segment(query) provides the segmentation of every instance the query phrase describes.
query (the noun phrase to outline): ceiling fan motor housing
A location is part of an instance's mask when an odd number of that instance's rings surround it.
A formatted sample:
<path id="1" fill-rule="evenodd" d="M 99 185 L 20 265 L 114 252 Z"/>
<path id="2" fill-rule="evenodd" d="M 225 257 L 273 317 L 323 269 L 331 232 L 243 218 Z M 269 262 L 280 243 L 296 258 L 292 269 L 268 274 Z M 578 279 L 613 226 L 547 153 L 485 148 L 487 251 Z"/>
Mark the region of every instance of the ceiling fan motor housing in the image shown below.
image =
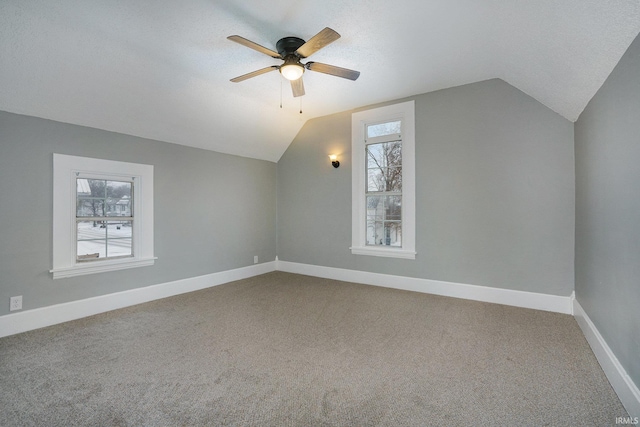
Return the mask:
<path id="1" fill-rule="evenodd" d="M 276 48 L 278 52 L 283 58 L 289 55 L 293 55 L 299 47 L 301 47 L 305 42 L 304 40 L 297 37 L 285 37 L 281 39 L 276 43 Z"/>

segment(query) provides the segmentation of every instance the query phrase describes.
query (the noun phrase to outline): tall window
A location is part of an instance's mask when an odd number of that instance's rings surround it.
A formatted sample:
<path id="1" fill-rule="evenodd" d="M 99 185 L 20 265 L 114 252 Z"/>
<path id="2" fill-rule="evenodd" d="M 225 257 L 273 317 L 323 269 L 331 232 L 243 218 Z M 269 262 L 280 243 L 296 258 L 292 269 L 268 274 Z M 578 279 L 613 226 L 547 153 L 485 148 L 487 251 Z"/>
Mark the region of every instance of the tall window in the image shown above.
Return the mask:
<path id="1" fill-rule="evenodd" d="M 353 174 L 352 179 L 353 214 L 352 221 L 352 253 L 360 255 L 371 255 L 415 259 L 415 217 L 414 102 L 405 103 L 354 113 L 352 117 Z"/>
<path id="2" fill-rule="evenodd" d="M 154 264 L 153 239 L 153 166 L 149 165 L 54 154 L 53 199 L 53 279 L 150 265 Z"/>
<path id="3" fill-rule="evenodd" d="M 366 245 L 373 246 L 387 246 L 402 247 L 402 137 L 401 132 L 402 120 L 388 122 L 366 126 L 366 133 L 367 137 L 365 141 L 367 183 L 366 184 Z"/>

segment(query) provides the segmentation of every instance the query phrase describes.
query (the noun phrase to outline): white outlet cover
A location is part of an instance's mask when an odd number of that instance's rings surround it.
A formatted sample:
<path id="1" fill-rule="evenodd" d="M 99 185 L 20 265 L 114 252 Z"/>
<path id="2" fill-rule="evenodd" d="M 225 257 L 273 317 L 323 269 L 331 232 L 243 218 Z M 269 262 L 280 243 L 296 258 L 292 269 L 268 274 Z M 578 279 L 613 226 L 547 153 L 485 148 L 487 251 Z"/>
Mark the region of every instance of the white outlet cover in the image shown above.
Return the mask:
<path id="1" fill-rule="evenodd" d="M 18 310 L 22 309 L 22 296 L 17 296 L 13 297 L 10 297 L 10 311 Z"/>

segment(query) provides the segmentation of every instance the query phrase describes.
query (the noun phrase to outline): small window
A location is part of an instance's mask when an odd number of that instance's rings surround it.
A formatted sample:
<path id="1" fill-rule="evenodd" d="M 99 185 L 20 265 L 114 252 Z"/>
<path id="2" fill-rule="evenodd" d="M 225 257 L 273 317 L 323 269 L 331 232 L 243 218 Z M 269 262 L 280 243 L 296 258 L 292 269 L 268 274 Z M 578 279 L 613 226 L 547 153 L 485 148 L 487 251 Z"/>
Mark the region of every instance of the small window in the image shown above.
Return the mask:
<path id="1" fill-rule="evenodd" d="M 147 165 L 54 154 L 54 169 L 53 190 L 54 200 L 53 223 L 53 279 L 151 265 L 155 259 L 153 252 L 153 166 Z"/>
<path id="2" fill-rule="evenodd" d="M 133 256 L 132 231 L 135 224 L 132 206 L 134 182 L 128 181 L 82 178 L 76 178 L 76 260 L 84 262 Z"/>
<path id="3" fill-rule="evenodd" d="M 396 134 L 396 135 L 401 133 L 401 121 L 397 120 L 384 123 L 376 124 L 367 126 L 367 139 L 377 137 L 391 135 Z"/>

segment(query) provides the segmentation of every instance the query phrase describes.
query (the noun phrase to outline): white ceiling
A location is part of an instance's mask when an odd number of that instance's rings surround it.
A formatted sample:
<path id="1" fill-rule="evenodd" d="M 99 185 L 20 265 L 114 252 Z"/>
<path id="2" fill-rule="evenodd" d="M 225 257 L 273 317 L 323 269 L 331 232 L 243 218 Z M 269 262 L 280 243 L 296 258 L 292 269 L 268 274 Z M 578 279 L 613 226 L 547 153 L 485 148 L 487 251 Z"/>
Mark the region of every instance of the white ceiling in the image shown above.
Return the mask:
<path id="1" fill-rule="evenodd" d="M 0 5 L 0 110 L 30 115 L 243 156 L 277 161 L 307 119 L 370 104 L 492 78 L 501 78 L 568 119 L 574 122 L 640 31 L 640 2 L 636 0 L 347 0 L 182 0 L 1 0 Z M 327 25 L 343 36 L 308 59 L 362 71 L 356 82 L 307 71 L 304 76 L 306 94 L 302 99 L 303 114 L 298 114 L 300 98 L 294 99 L 287 81 L 282 84 L 283 109 L 279 108 L 282 78 L 276 71 L 236 84 L 228 79 L 281 62 L 225 39 L 235 33 L 274 50 L 276 41 L 285 36 L 297 36 L 307 40 Z"/>

